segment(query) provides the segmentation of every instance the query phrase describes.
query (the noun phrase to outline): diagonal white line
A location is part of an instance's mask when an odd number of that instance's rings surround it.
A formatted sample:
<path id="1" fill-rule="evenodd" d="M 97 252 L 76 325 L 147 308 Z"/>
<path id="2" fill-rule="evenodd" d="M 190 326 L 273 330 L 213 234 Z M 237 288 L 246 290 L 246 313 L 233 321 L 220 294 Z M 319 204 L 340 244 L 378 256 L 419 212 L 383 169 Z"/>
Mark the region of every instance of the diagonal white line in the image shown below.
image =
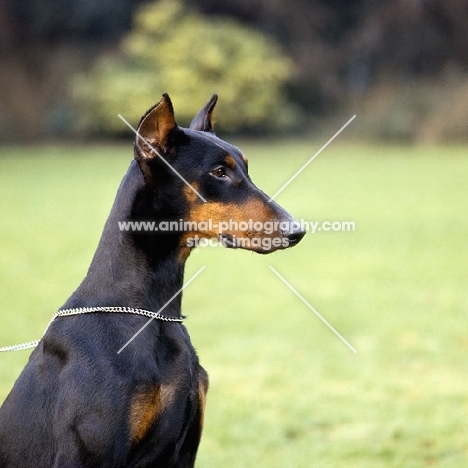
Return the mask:
<path id="1" fill-rule="evenodd" d="M 315 153 L 296 173 L 268 200 L 270 202 L 276 198 L 301 172 L 325 149 L 356 117 L 355 114 L 343 127 L 321 147 L 320 150 Z"/>
<path id="2" fill-rule="evenodd" d="M 350 345 L 348 341 L 331 326 L 304 298 L 283 276 L 279 274 L 275 268 L 271 266 L 268 267 L 284 282 L 288 288 L 296 294 L 309 309 L 313 311 L 316 315 L 329 329 L 333 331 L 338 338 L 344 343 L 355 353 L 357 353 L 356 349 Z"/>
<path id="3" fill-rule="evenodd" d="M 188 286 L 207 266 L 203 266 L 173 295 L 157 312 L 160 313 Z M 120 348 L 117 354 L 119 354 L 139 335 L 154 319 L 154 317 L 151 317 L 144 326 L 139 329 L 125 345 Z"/>
<path id="4" fill-rule="evenodd" d="M 158 156 L 179 178 L 203 201 L 204 202 L 208 201 L 183 177 L 169 162 L 167 162 L 162 156 L 153 146 L 149 144 L 149 142 L 141 135 L 139 133 L 120 113 L 118 116 L 137 136 L 139 138 L 146 144 L 150 147 L 152 152 Z"/>

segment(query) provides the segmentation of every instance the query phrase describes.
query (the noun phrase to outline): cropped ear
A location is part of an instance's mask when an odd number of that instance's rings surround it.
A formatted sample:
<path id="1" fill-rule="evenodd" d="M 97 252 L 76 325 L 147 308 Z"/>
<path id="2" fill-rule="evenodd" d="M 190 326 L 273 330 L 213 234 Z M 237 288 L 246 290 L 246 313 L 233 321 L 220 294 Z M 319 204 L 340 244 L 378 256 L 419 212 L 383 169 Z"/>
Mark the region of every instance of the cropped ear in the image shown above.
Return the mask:
<path id="1" fill-rule="evenodd" d="M 217 94 L 213 94 L 211 98 L 193 119 L 190 125 L 190 129 L 201 131 L 214 133 L 213 129 L 214 125 L 213 118 L 213 111 L 218 99 Z"/>
<path id="2" fill-rule="evenodd" d="M 135 142 L 135 156 L 138 161 L 152 160 L 158 157 L 154 150 L 164 153 L 168 151 L 171 146 L 172 140 L 171 136 L 174 135 L 176 129 L 178 128 L 175 120 L 173 106 L 168 94 L 164 93 L 162 97 L 161 101 L 149 110 L 141 119 L 137 131 L 137 136 Z"/>

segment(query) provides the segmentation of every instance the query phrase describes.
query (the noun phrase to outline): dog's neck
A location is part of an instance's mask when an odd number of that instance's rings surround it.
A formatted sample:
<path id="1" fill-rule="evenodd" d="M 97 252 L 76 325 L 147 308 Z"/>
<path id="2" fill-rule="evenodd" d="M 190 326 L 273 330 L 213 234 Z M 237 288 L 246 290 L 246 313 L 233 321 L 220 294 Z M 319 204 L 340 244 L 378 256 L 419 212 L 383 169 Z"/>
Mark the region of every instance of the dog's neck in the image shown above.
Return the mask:
<path id="1" fill-rule="evenodd" d="M 179 317 L 181 313 L 181 294 L 170 300 L 183 286 L 184 262 L 180 260 L 178 237 L 154 233 L 137 233 L 120 229 L 119 222 L 134 221 L 136 212 L 140 212 L 138 218 L 144 216 L 145 206 L 152 207 L 152 203 L 145 194 L 149 192 L 145 187 L 145 180 L 137 163 L 133 161 L 121 184 L 98 246 L 86 276 L 80 285 L 63 307 L 121 306 L 141 308 L 157 311 L 169 301 L 169 305 L 164 309 L 163 314 L 172 317 Z M 147 221 L 155 214 L 148 213 Z"/>

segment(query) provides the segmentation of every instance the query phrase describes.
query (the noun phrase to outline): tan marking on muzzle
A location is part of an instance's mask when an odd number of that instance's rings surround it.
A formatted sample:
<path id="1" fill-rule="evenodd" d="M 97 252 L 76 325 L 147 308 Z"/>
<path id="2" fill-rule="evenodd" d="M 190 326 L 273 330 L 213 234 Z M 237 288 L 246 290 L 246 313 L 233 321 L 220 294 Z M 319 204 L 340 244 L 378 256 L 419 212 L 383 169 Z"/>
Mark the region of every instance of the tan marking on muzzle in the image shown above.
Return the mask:
<path id="1" fill-rule="evenodd" d="M 285 238 L 279 229 L 279 221 L 273 208 L 266 201 L 256 196 L 252 196 L 242 203 L 225 203 L 217 202 L 197 203 L 192 206 L 186 222 L 191 224 L 191 229 L 182 235 L 182 245 L 187 245 L 187 240 L 195 237 L 213 239 L 219 239 L 221 234 L 227 235 L 237 239 L 262 239 Z M 256 247 L 250 248 L 246 242 L 238 247 L 259 251 L 268 251 L 277 249 L 260 249 Z M 276 221 L 275 225 L 265 231 L 265 225 L 274 223 Z M 242 225 L 247 228 L 241 230 Z"/>
<path id="2" fill-rule="evenodd" d="M 190 188 L 189 186 L 185 185 L 183 190 L 185 198 L 186 198 L 190 205 L 196 202 L 199 198 L 195 191 Z M 199 184 L 196 182 L 191 182 L 190 185 L 198 192 L 200 191 Z"/>

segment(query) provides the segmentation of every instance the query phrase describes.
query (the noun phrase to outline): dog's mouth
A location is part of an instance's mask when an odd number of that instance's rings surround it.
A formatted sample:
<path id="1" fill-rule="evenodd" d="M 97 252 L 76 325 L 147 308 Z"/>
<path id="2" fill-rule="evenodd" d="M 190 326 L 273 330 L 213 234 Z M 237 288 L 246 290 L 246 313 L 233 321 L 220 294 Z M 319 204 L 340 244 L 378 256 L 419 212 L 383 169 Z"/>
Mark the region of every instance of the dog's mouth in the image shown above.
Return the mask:
<path id="1" fill-rule="evenodd" d="M 225 247 L 235 249 L 241 249 L 250 250 L 258 253 L 265 254 L 291 247 L 299 243 L 305 233 L 305 232 L 298 233 L 275 237 L 236 237 L 235 235 L 224 233 L 219 234 L 218 239 L 221 244 Z"/>
<path id="2" fill-rule="evenodd" d="M 220 234 L 219 235 L 219 240 L 221 244 L 225 247 L 230 248 L 240 248 L 238 244 L 236 242 L 236 238 L 232 235 L 224 233 Z"/>

